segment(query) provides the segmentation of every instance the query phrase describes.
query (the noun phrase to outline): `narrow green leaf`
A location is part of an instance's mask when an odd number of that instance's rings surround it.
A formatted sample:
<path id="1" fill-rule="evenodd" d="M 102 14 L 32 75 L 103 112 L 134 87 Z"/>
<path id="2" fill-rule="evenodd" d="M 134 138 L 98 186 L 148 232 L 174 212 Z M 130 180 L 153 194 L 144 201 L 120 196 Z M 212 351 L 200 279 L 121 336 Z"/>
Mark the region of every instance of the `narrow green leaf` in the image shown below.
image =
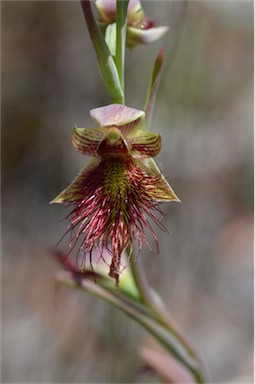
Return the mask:
<path id="1" fill-rule="evenodd" d="M 185 349 L 170 332 L 160 325 L 152 318 L 150 316 L 146 307 L 139 303 L 120 296 L 117 292 L 115 293 L 107 291 L 106 289 L 93 282 L 84 279 L 77 281 L 74 278 L 72 273 L 68 272 L 62 272 L 58 276 L 59 281 L 73 288 L 81 289 L 87 291 L 108 302 L 135 320 L 147 330 L 152 335 L 157 339 L 160 344 L 164 347 L 179 361 L 192 372 L 194 377 L 198 377 L 199 367 L 197 361 L 190 357 Z M 202 379 L 199 383 L 203 383 Z"/>
<path id="2" fill-rule="evenodd" d="M 145 113 L 145 117 L 144 124 L 148 130 L 150 124 L 154 107 L 156 98 L 157 91 L 160 79 L 161 71 L 163 62 L 163 58 L 164 54 L 163 48 L 162 47 L 155 61 L 150 81 L 148 89 L 147 96 L 144 108 Z"/>

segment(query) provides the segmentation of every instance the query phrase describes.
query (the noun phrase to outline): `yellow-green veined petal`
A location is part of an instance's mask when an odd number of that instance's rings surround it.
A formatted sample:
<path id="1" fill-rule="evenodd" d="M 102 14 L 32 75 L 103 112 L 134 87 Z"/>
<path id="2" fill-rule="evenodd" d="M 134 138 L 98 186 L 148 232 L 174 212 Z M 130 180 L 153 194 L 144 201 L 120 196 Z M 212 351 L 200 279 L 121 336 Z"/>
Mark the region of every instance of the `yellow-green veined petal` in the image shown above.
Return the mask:
<path id="1" fill-rule="evenodd" d="M 152 176 L 156 176 L 158 179 L 158 181 L 153 192 L 153 198 L 157 201 L 173 201 L 180 202 L 180 200 L 175 193 L 164 176 L 160 171 L 155 162 L 152 158 L 146 158 L 148 159 L 140 160 L 135 160 L 135 163 L 143 170 L 148 174 Z"/>
<path id="2" fill-rule="evenodd" d="M 80 183 L 80 179 L 85 177 L 87 173 L 94 169 L 95 168 L 100 164 L 101 160 L 99 159 L 92 159 L 87 166 L 84 167 L 78 174 L 67 188 L 62 191 L 59 195 L 50 202 L 50 204 L 57 203 L 70 203 L 78 200 L 78 199 L 83 197 L 81 193 Z"/>
<path id="3" fill-rule="evenodd" d="M 103 128 L 80 128 L 74 127 L 72 137 L 72 142 L 74 147 L 77 151 L 89 156 L 98 156 L 97 154 L 97 150 L 101 141 L 102 141 L 105 135 L 105 129 Z"/>
<path id="4" fill-rule="evenodd" d="M 138 124 L 140 119 L 145 115 L 143 111 L 132 108 L 119 104 L 113 104 L 109 105 L 90 110 L 90 115 L 93 120 L 101 126 L 116 126 L 118 127 L 127 125 L 133 123 Z"/>
<path id="5" fill-rule="evenodd" d="M 131 154 L 133 158 L 140 159 L 154 157 L 160 152 L 162 143 L 160 134 L 155 134 L 148 131 L 145 131 L 139 130 L 135 132 L 135 137 L 128 141 L 131 149 Z"/>

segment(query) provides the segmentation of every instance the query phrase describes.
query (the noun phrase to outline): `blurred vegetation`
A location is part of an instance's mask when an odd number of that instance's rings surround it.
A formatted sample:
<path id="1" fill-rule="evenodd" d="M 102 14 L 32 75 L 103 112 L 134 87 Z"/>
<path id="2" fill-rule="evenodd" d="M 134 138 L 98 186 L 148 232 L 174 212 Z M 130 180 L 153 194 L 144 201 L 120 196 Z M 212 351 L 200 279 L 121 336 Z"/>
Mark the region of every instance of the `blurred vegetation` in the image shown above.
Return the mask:
<path id="1" fill-rule="evenodd" d="M 144 7 L 148 16 L 171 27 L 171 31 L 162 41 L 127 53 L 126 69 L 127 106 L 142 108 L 152 65 L 161 45 L 165 45 L 165 60 L 154 119 L 154 131 L 163 135 L 163 148 L 156 160 L 183 203 L 163 205 L 164 223 L 171 234 L 161 233 L 156 227 L 161 253 L 156 259 L 145 248 L 142 255 L 150 281 L 166 302 L 171 313 L 189 334 L 202 355 L 214 382 L 252 382 L 253 338 L 253 24 L 253 2 L 215 1 L 167 1 L 158 3 L 145 0 Z M 94 126 L 89 117 L 89 109 L 109 103 L 98 72 L 96 61 L 79 2 L 5 1 L 2 5 L 2 239 L 3 243 L 2 286 L 2 382 L 154 382 L 158 380 L 137 355 L 137 348 L 155 346 L 150 337 L 128 318 L 93 297 L 56 286 L 53 276 L 60 267 L 51 257 L 50 249 L 56 245 L 67 227 L 62 219 L 68 212 L 61 206 L 49 206 L 49 202 L 69 183 L 88 159 L 74 151 L 70 139 L 73 126 L 85 127 Z"/>

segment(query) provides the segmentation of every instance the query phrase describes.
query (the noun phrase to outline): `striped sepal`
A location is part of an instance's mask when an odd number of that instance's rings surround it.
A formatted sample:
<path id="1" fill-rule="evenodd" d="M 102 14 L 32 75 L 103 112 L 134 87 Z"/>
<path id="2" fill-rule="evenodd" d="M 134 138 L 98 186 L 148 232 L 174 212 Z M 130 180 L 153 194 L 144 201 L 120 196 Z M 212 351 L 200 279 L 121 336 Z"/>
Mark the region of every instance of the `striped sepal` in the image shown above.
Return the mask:
<path id="1" fill-rule="evenodd" d="M 105 135 L 105 129 L 103 128 L 79 128 L 75 127 L 73 130 L 72 138 L 72 142 L 74 147 L 77 151 L 87 155 L 90 156 L 98 156 L 97 151 L 98 147 L 100 143 L 103 139 Z"/>
<path id="2" fill-rule="evenodd" d="M 89 163 L 89 164 L 82 169 L 67 188 L 62 191 L 59 195 L 50 202 L 50 204 L 57 203 L 71 203 L 83 198 L 84 197 L 83 192 L 81 186 L 82 186 L 82 182 L 86 177 L 88 175 L 96 168 L 98 167 L 101 161 L 101 159 L 97 159 L 93 158 Z"/>
<path id="3" fill-rule="evenodd" d="M 136 136 L 129 140 L 128 139 L 131 149 L 131 154 L 134 158 L 141 159 L 154 157 L 160 152 L 162 143 L 161 140 L 161 136 L 160 134 L 156 134 L 146 131 L 138 130 L 140 131 L 136 131 Z"/>
<path id="4" fill-rule="evenodd" d="M 155 177 L 155 187 L 152 193 L 152 197 L 157 201 L 167 202 L 172 201 L 180 202 L 180 200 L 177 196 L 165 177 L 164 176 L 157 166 L 153 158 L 146 158 L 148 159 L 140 160 L 135 160 L 135 163 L 143 170 L 149 175 Z"/>

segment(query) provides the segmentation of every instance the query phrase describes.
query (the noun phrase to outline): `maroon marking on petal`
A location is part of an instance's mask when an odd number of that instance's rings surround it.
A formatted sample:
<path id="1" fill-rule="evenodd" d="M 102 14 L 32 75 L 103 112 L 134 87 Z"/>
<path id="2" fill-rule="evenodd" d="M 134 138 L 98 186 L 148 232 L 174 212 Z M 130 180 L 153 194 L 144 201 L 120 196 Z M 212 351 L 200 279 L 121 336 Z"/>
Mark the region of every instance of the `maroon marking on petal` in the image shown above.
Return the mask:
<path id="1" fill-rule="evenodd" d="M 84 129 L 74 128 L 72 138 L 72 142 L 75 149 L 80 152 L 90 156 L 97 156 L 97 149 L 104 135 L 102 131 L 90 129 Z"/>

